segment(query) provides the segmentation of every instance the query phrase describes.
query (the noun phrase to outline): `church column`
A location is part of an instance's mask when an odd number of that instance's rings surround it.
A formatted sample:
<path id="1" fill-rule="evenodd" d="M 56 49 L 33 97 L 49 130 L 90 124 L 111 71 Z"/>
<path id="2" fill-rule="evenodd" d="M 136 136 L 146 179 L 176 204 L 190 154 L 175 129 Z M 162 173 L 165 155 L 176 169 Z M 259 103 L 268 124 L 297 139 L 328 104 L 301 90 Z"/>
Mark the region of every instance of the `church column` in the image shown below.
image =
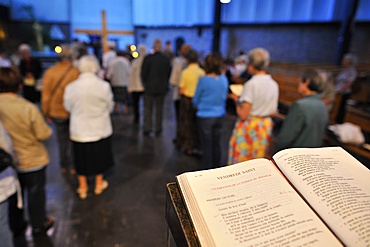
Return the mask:
<path id="1" fill-rule="evenodd" d="M 338 41 L 338 48 L 336 61 L 337 65 L 341 65 L 342 56 L 350 51 L 350 45 L 352 37 L 353 31 L 354 33 L 355 18 L 357 9 L 359 2 L 359 0 L 349 0 L 351 1 L 347 1 L 347 11 L 342 21 L 341 27 L 339 32 Z"/>
<path id="2" fill-rule="evenodd" d="M 213 29 L 213 34 L 212 51 L 217 52 L 219 52 L 220 47 L 220 43 L 221 25 L 221 4 L 220 0 L 214 0 L 215 3 Z"/>

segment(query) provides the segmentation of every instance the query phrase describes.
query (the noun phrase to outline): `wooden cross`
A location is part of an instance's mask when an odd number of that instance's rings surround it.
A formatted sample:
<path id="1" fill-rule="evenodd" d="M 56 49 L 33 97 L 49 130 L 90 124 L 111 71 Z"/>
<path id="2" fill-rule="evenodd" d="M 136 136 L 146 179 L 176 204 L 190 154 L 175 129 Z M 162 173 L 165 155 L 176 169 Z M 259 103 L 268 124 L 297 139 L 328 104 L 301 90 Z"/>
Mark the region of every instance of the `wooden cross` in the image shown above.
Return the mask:
<path id="1" fill-rule="evenodd" d="M 107 39 L 108 34 L 130 35 L 134 34 L 134 32 L 132 31 L 125 31 L 113 30 L 109 30 L 107 29 L 106 20 L 106 13 L 104 10 L 101 12 L 102 24 L 102 29 L 100 30 L 93 30 L 81 29 L 77 29 L 76 28 L 75 33 L 83 33 L 93 35 L 100 35 L 102 36 L 103 48 L 103 52 L 109 51 L 108 50 Z"/>

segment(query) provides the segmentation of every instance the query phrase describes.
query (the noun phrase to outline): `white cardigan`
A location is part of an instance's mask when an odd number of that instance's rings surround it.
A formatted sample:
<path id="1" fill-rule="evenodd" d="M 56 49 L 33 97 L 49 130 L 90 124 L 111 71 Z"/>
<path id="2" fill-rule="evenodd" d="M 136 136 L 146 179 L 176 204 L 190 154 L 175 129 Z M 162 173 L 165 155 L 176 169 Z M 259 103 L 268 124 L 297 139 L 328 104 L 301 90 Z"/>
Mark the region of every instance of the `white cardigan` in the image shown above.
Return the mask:
<path id="1" fill-rule="evenodd" d="M 113 99 L 113 95 L 109 83 L 101 79 L 93 73 L 81 73 L 78 79 L 67 85 L 64 95 L 64 105 L 66 109 L 70 114 L 70 137 L 72 141 L 80 142 L 84 143 L 97 141 L 109 137 L 113 131 L 110 117 L 110 113 L 113 109 L 114 104 Z"/>

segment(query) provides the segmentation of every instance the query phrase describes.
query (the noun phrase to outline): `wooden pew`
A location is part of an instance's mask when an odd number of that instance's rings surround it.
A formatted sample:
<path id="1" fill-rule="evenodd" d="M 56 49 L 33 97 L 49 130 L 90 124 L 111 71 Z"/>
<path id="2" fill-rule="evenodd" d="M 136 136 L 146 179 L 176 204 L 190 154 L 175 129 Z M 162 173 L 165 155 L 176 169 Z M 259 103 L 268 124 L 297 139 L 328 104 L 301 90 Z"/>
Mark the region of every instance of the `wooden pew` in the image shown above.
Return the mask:
<path id="1" fill-rule="evenodd" d="M 279 104 L 288 107 L 295 101 L 303 97 L 298 93 L 298 86 L 301 78 L 299 74 L 295 73 L 296 74 L 290 73 L 285 73 L 274 72 L 270 73 L 273 79 L 278 83 L 279 87 Z"/>
<path id="2" fill-rule="evenodd" d="M 300 81 L 303 71 L 297 70 L 291 70 L 292 66 L 287 67 L 273 67 L 268 70 L 274 80 L 278 83 L 279 87 L 279 108 L 282 114 L 286 114 L 287 110 L 292 103 L 302 97 L 298 92 L 298 85 Z M 356 104 L 358 102 L 365 104 L 370 104 L 370 66 L 368 65 L 367 67 L 363 66 L 360 68 L 364 69 L 369 68 L 368 72 L 362 71 L 359 76 L 356 80 L 353 87 L 353 92 L 351 97 L 352 101 Z M 334 123 L 337 112 L 337 107 L 340 101 L 340 96 L 337 96 L 334 101 L 334 105 L 330 113 L 330 117 L 331 123 Z M 313 68 L 323 69 L 331 74 L 335 79 L 336 74 L 339 73 L 338 67 L 333 67 L 333 70 L 328 70 L 329 66 L 324 67 L 320 67 L 317 65 L 312 65 L 312 69 Z M 311 65 L 306 66 L 300 66 L 306 69 L 310 67 Z"/>

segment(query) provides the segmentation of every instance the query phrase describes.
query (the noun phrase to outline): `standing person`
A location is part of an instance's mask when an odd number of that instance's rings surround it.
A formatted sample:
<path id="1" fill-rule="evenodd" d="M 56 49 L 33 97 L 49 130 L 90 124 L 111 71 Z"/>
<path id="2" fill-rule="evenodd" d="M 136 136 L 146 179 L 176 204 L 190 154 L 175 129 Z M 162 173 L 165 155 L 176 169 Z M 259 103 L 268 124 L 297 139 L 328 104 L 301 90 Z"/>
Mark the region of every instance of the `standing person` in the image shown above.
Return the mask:
<path id="1" fill-rule="evenodd" d="M 15 175 L 11 166 L 13 163 L 14 154 L 12 148 L 12 144 L 10 139 L 0 120 L 0 146 L 2 154 L 0 160 L 1 164 L 0 173 L 0 240 L 1 246 L 6 247 L 13 247 L 12 233 L 9 226 L 9 201 L 11 196 L 15 194 L 17 190 L 16 183 L 16 179 Z M 9 165 L 5 168 L 5 164 Z"/>
<path id="2" fill-rule="evenodd" d="M 40 92 L 36 91 L 36 86 L 37 80 L 41 77 L 42 73 L 42 68 L 40 60 L 38 58 L 32 57 L 31 52 L 31 47 L 27 44 L 21 44 L 18 49 L 20 54 L 22 58 L 19 65 L 20 72 L 22 76 L 23 82 L 23 94 L 24 98 L 34 103 L 40 102 Z"/>
<path id="3" fill-rule="evenodd" d="M 176 120 L 176 138 L 173 140 L 176 145 L 178 145 L 179 141 L 178 139 L 180 135 L 178 127 L 179 123 L 180 96 L 179 87 L 180 78 L 182 70 L 186 68 L 187 64 L 187 62 L 184 56 L 185 56 L 186 52 L 190 50 L 191 46 L 187 44 L 184 44 L 181 48 L 179 56 L 175 58 L 173 64 L 169 81 L 171 86 L 172 86 L 172 96 L 174 103 L 175 112 Z"/>
<path id="4" fill-rule="evenodd" d="M 80 199 L 86 199 L 88 190 L 87 176 L 95 176 L 95 186 L 94 193 L 97 195 L 101 194 L 108 187 L 108 183 L 103 177 L 103 173 L 113 166 L 113 159 L 111 145 L 112 125 L 110 117 L 110 113 L 113 109 L 114 104 L 113 99 L 113 95 L 109 83 L 100 79 L 96 74 L 100 68 L 97 59 L 91 55 L 86 55 L 80 59 L 79 66 L 79 70 L 81 73 L 78 78 L 66 87 L 64 95 L 64 105 L 66 109 L 70 114 L 70 138 L 72 141 L 72 145 L 79 186 L 77 190 Z"/>
<path id="5" fill-rule="evenodd" d="M 196 111 L 193 105 L 192 100 L 196 90 L 198 82 L 200 77 L 205 75 L 205 71 L 199 66 L 198 61 L 198 55 L 196 51 L 191 49 L 185 53 L 185 58 L 188 65 L 181 73 L 179 85 L 181 98 L 180 99 L 179 120 L 178 124 L 179 132 L 179 136 L 176 143 L 184 153 L 188 155 L 199 154 L 200 152 L 199 142 L 196 123 Z"/>
<path id="6" fill-rule="evenodd" d="M 140 109 L 139 105 L 140 99 L 143 94 L 144 90 L 144 88 L 141 77 L 141 70 L 142 64 L 144 59 L 147 54 L 147 47 L 144 45 L 139 45 L 138 48 L 139 57 L 133 60 L 132 62 L 131 73 L 129 83 L 128 92 L 131 93 L 133 102 L 133 107 L 134 117 L 133 121 L 135 124 L 139 123 L 140 117 Z"/>
<path id="7" fill-rule="evenodd" d="M 324 138 L 325 130 L 329 120 L 327 108 L 321 98 L 320 93 L 323 89 L 326 82 L 323 76 L 323 74 L 318 71 L 312 70 L 308 70 L 303 73 L 303 75 L 298 87 L 298 92 L 305 97 L 294 102 L 284 120 L 283 125 L 276 139 L 275 147 L 276 151 L 279 151 L 286 148 L 297 147 L 307 148 L 316 147 L 321 147 Z"/>
<path id="8" fill-rule="evenodd" d="M 352 54 L 345 54 L 342 60 L 342 65 L 344 68 L 338 75 L 335 80 L 335 91 L 336 93 L 341 95 L 341 99 L 336 120 L 336 122 L 340 124 L 343 123 L 345 117 L 346 111 L 346 107 L 347 101 L 350 97 L 352 92 L 352 86 L 357 77 L 357 71 L 355 67 L 354 66 L 356 63 L 356 59 L 354 55 Z"/>
<path id="9" fill-rule="evenodd" d="M 200 77 L 192 102 L 197 109 L 196 116 L 197 114 L 197 124 L 199 136 L 201 144 L 202 154 L 202 169 L 221 167 L 222 139 L 222 130 L 224 118 L 226 111 L 225 107 L 228 90 L 228 81 L 225 75 L 222 75 L 222 58 L 218 55 L 214 54 L 210 54 L 205 57 L 204 68 L 207 75 Z"/>
<path id="10" fill-rule="evenodd" d="M 155 40 L 153 45 L 154 53 L 146 56 L 144 59 L 142 66 L 141 75 L 142 81 L 145 89 L 144 94 L 144 135 L 149 135 L 152 130 L 153 132 L 153 117 L 155 117 L 154 131 L 158 136 L 162 131 L 163 105 L 165 95 L 168 89 L 168 82 L 171 70 L 170 60 L 161 52 L 162 46 L 161 40 Z"/>
<path id="11" fill-rule="evenodd" d="M 68 45 L 62 45 L 62 52 L 58 54 L 59 61 L 53 66 L 47 69 L 43 77 L 42 99 L 41 104 L 42 110 L 48 121 L 54 124 L 56 131 L 59 150 L 60 164 L 61 172 L 64 174 L 69 170 L 71 174 L 75 174 L 75 170 L 72 157 L 71 142 L 69 138 L 69 114 L 64 107 L 63 102 L 63 98 L 65 87 L 70 83 L 78 78 L 79 70 L 72 65 L 73 53 Z"/>
<path id="12" fill-rule="evenodd" d="M 110 41 L 107 42 L 108 50 L 109 51 L 104 52 L 102 58 L 102 66 L 104 70 L 108 70 L 108 68 L 110 64 L 117 55 L 116 50 L 116 44 L 114 42 Z"/>
<path id="13" fill-rule="evenodd" d="M 53 217 L 47 217 L 46 208 L 45 186 L 46 182 L 46 168 L 49 162 L 49 157 L 46 149 L 42 142 L 52 135 L 52 130 L 45 121 L 43 116 L 37 106 L 22 98 L 17 93 L 20 87 L 20 78 L 16 70 L 9 68 L 0 68 L 0 118 L 12 141 L 15 154 L 18 160 L 16 167 L 23 194 L 27 194 L 27 208 L 33 234 L 36 236 L 40 234 L 45 234 L 48 229 L 53 225 L 54 221 Z"/>
<path id="14" fill-rule="evenodd" d="M 277 112 L 278 98 L 278 85 L 266 71 L 270 61 L 270 55 L 268 51 L 262 48 L 254 48 L 248 54 L 249 63 L 248 70 L 253 77 L 245 83 L 243 90 L 239 98 L 235 95 L 233 96 L 236 104 L 238 118 L 235 124 L 232 135 L 229 142 L 229 153 L 228 164 L 232 164 L 256 158 L 265 157 L 269 156 L 271 138 L 273 126 L 271 115 Z"/>
<path id="15" fill-rule="evenodd" d="M 115 104 L 115 113 L 120 113 L 120 105 L 122 104 L 124 114 L 128 114 L 128 93 L 127 88 L 128 88 L 131 71 L 131 64 L 129 60 L 126 56 L 126 52 L 122 51 L 118 51 L 116 57 L 112 61 L 108 69 L 107 76 L 111 84 L 113 92 Z"/>
<path id="16" fill-rule="evenodd" d="M 175 55 L 172 49 L 172 42 L 168 40 L 167 42 L 166 40 L 164 51 L 163 49 L 163 54 L 167 56 L 170 60 L 170 61 L 172 65 L 173 60 L 175 57 Z"/>
<path id="17" fill-rule="evenodd" d="M 327 108 L 329 115 L 333 107 L 335 98 L 334 81 L 333 76 L 332 78 L 332 73 L 330 73 L 326 71 L 320 69 L 316 69 L 316 70 L 319 74 L 319 75 L 324 81 L 325 82 L 322 90 L 320 94 L 320 96 L 323 102 Z"/>

